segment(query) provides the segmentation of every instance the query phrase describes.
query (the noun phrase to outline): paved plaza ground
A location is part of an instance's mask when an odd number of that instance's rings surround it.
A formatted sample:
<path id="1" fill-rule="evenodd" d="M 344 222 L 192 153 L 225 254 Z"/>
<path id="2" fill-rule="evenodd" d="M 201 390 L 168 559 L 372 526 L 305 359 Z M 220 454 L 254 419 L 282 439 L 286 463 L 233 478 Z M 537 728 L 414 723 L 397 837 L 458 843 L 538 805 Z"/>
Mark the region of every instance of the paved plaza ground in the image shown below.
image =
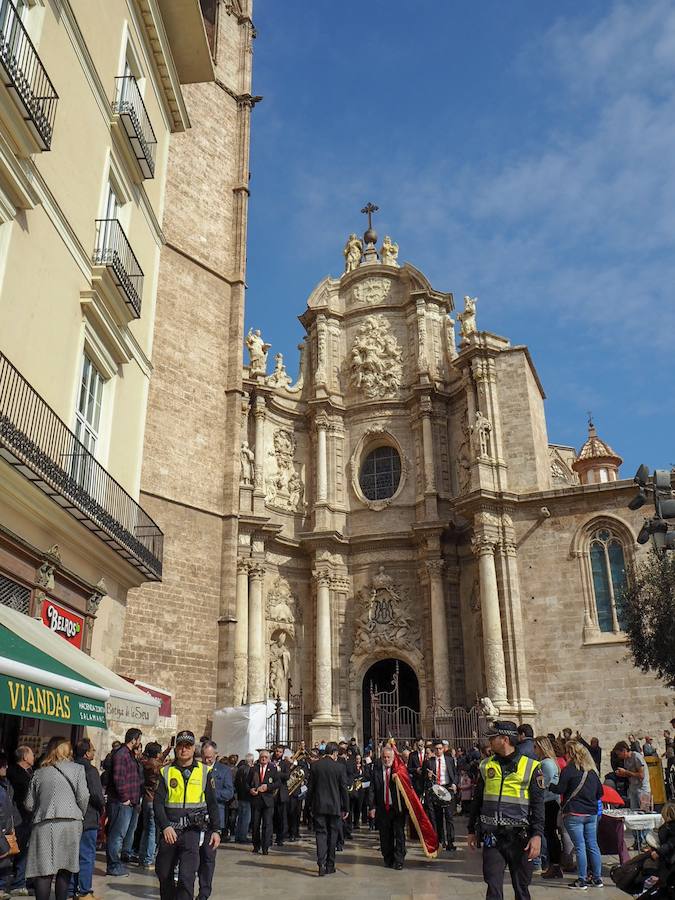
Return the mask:
<path id="1" fill-rule="evenodd" d="M 468 851 L 460 823 L 459 851 L 451 854 L 444 852 L 437 861 L 425 861 L 418 845 L 409 846 L 405 868 L 400 872 L 384 868 L 378 848 L 376 832 L 360 831 L 338 856 L 336 874 L 321 879 L 317 877 L 313 840 L 306 836 L 300 843 L 271 849 L 268 857 L 253 855 L 250 848 L 227 843 L 219 850 L 216 876 L 212 898 L 216 900 L 257 900 L 262 897 L 280 900 L 319 900 L 436 900 L 443 898 L 468 898 L 475 900 L 485 897 L 485 886 L 482 879 L 480 853 Z M 107 900 L 128 900 L 132 898 L 159 898 L 155 873 L 139 873 L 132 868 L 130 878 L 121 880 L 107 879 L 102 875 L 95 880 L 96 891 Z M 577 895 L 566 888 L 574 876 L 569 875 L 562 881 L 545 881 L 535 875 L 531 894 L 535 900 L 562 900 Z M 587 892 L 585 896 L 599 895 L 606 900 L 617 900 L 624 895 L 613 886 L 607 875 L 610 866 L 617 862 L 616 857 L 603 857 L 606 888 Z M 505 888 L 505 900 L 513 900 L 513 891 L 508 883 Z M 104 873 L 105 861 L 100 854 L 96 871 Z"/>

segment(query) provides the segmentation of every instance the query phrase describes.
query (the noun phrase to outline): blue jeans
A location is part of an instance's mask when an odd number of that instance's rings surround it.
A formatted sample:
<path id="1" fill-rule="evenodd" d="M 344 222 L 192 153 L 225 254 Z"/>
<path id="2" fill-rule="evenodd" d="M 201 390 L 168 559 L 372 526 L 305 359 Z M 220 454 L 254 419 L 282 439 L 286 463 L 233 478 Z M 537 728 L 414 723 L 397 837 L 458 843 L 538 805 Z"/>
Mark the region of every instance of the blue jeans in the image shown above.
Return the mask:
<path id="1" fill-rule="evenodd" d="M 106 874 L 119 874 L 127 871 L 121 860 L 120 855 L 134 812 L 134 807 L 122 804 L 116 801 L 110 801 L 108 814 L 109 818 L 106 852 L 107 863 Z"/>
<path id="2" fill-rule="evenodd" d="M 141 809 L 140 805 L 137 805 L 132 807 L 133 811 L 131 819 L 129 823 L 127 831 L 123 841 L 122 850 L 122 854 L 127 860 L 133 851 L 134 840 Z"/>
<path id="3" fill-rule="evenodd" d="M 251 820 L 251 805 L 250 801 L 243 800 L 239 800 L 235 835 L 235 839 L 237 843 L 247 843 L 248 839 L 248 832 Z"/>
<path id="4" fill-rule="evenodd" d="M 80 843 L 79 856 L 79 873 L 75 873 L 71 878 L 70 885 L 69 896 L 76 894 L 87 894 L 93 892 L 93 886 L 92 882 L 96 856 L 96 849 L 98 828 L 89 829 L 83 830 Z"/>
<path id="5" fill-rule="evenodd" d="M 590 861 L 591 874 L 596 878 L 601 878 L 602 862 L 597 839 L 597 827 L 598 819 L 596 815 L 565 815 L 563 820 L 565 827 L 573 842 L 576 853 L 579 878 L 585 880 L 588 873 L 588 861 Z"/>
<path id="6" fill-rule="evenodd" d="M 154 815 L 153 802 L 144 799 L 142 809 L 142 834 L 139 852 L 139 861 L 141 866 L 148 866 L 153 865 L 156 847 L 156 824 Z"/>

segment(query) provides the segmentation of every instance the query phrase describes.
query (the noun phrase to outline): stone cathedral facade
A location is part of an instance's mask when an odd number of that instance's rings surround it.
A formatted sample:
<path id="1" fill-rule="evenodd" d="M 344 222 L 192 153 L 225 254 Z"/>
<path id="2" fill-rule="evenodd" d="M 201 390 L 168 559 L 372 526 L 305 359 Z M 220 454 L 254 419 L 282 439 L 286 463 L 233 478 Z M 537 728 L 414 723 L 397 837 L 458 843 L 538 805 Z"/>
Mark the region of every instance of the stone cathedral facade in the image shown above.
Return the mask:
<path id="1" fill-rule="evenodd" d="M 455 316 L 453 294 L 436 289 L 411 263 L 397 264 L 398 247 L 387 238 L 379 252 L 371 230 L 362 244 L 353 234 L 345 248 L 346 272 L 317 284 L 300 319 L 305 329 L 299 379 L 293 384 L 279 353 L 268 366 L 269 346 L 254 329 L 247 336 L 250 363 L 244 367 L 236 583 L 226 647 L 219 653 L 228 663 L 227 705 L 255 702 L 302 687 L 311 738 L 364 735 L 365 683 L 379 660 L 399 660 L 416 683 L 421 731 L 430 734 L 432 709 L 471 706 L 484 697 L 505 717 L 526 720 L 548 731 L 568 725 L 600 736 L 604 743 L 641 728 L 658 734 L 672 714 L 672 694 L 653 679 L 636 671 L 628 659 L 617 600 L 626 567 L 634 559 L 640 518 L 627 509 L 633 486 L 617 477 L 621 460 L 591 427 L 582 451 L 549 443 L 544 408 L 545 394 L 527 347 L 482 329 L 475 299 L 465 297 L 464 310 Z"/>

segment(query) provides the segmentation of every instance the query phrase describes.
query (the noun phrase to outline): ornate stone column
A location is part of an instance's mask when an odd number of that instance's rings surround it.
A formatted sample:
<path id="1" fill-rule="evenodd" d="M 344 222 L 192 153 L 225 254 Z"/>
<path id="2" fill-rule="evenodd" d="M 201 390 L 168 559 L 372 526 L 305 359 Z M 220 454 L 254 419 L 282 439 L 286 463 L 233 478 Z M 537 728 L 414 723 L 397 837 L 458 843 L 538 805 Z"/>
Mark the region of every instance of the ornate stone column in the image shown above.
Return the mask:
<path id="1" fill-rule="evenodd" d="M 265 569 L 264 564 L 260 561 L 252 561 L 250 566 L 248 598 L 249 602 L 248 613 L 248 680 L 247 699 L 248 703 L 258 702 L 266 699 L 266 693 L 264 662 L 263 631 L 263 588 Z"/>
<path id="2" fill-rule="evenodd" d="M 322 418 L 317 421 L 317 502 L 322 503 L 327 501 L 328 480 L 327 455 L 327 422 Z"/>
<path id="3" fill-rule="evenodd" d="M 251 559 L 239 557 L 237 563 L 236 598 L 235 615 L 236 619 L 234 639 L 234 705 L 244 704 L 246 700 L 248 673 L 248 647 L 249 637 L 248 633 L 249 623 L 249 571 Z"/>
<path id="4" fill-rule="evenodd" d="M 255 459 L 254 480 L 255 494 L 264 494 L 264 428 L 266 412 L 266 405 L 264 397 L 260 396 L 256 396 L 253 410 L 255 419 L 255 446 L 254 455 Z"/>
<path id="5" fill-rule="evenodd" d="M 474 554 L 478 557 L 481 611 L 484 651 L 484 660 L 487 694 L 495 705 L 507 704 L 506 675 L 498 589 L 494 556 L 495 542 L 483 534 L 478 534 L 473 537 L 472 546 Z"/>
<path id="6" fill-rule="evenodd" d="M 436 699 L 449 712 L 450 692 L 450 672 L 448 648 L 448 641 L 447 618 L 442 574 L 444 567 L 444 561 L 440 559 L 426 561 L 426 568 L 429 576 L 430 586 L 431 621 L 433 661 L 433 689 Z"/>
<path id="7" fill-rule="evenodd" d="M 315 699 L 314 720 L 330 720 L 332 716 L 332 662 L 331 629 L 330 590 L 330 576 L 328 572 L 319 571 L 315 573 L 317 585 L 316 633 L 315 646 Z"/>
<path id="8" fill-rule="evenodd" d="M 517 550 L 515 541 L 509 534 L 500 543 L 498 549 L 505 595 L 508 604 L 510 628 L 507 628 L 507 643 L 509 647 L 509 693 L 512 706 L 522 714 L 532 714 L 534 710 L 533 702 L 530 696 L 522 620 L 519 578 L 517 563 Z M 509 515 L 503 515 L 505 529 L 512 530 L 512 522 Z"/>
<path id="9" fill-rule="evenodd" d="M 436 493 L 436 487 L 434 461 L 432 420 L 431 419 L 432 407 L 430 398 L 427 396 L 422 398 L 420 405 L 420 410 L 422 418 L 423 451 L 424 463 L 425 493 Z"/>

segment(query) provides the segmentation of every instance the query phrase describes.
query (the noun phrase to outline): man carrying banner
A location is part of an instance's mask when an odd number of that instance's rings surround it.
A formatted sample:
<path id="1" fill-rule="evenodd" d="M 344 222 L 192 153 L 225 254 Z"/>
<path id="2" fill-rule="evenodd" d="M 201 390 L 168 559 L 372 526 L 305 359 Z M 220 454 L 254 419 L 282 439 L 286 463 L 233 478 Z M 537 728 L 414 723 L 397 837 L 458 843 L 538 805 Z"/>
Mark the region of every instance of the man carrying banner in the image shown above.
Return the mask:
<path id="1" fill-rule="evenodd" d="M 405 838 L 406 805 L 394 781 L 394 765 L 395 753 L 393 747 L 383 746 L 381 753 L 381 759 L 374 764 L 368 796 L 369 817 L 375 819 L 380 836 L 380 845 L 385 867 L 402 870 L 406 851 Z"/>

